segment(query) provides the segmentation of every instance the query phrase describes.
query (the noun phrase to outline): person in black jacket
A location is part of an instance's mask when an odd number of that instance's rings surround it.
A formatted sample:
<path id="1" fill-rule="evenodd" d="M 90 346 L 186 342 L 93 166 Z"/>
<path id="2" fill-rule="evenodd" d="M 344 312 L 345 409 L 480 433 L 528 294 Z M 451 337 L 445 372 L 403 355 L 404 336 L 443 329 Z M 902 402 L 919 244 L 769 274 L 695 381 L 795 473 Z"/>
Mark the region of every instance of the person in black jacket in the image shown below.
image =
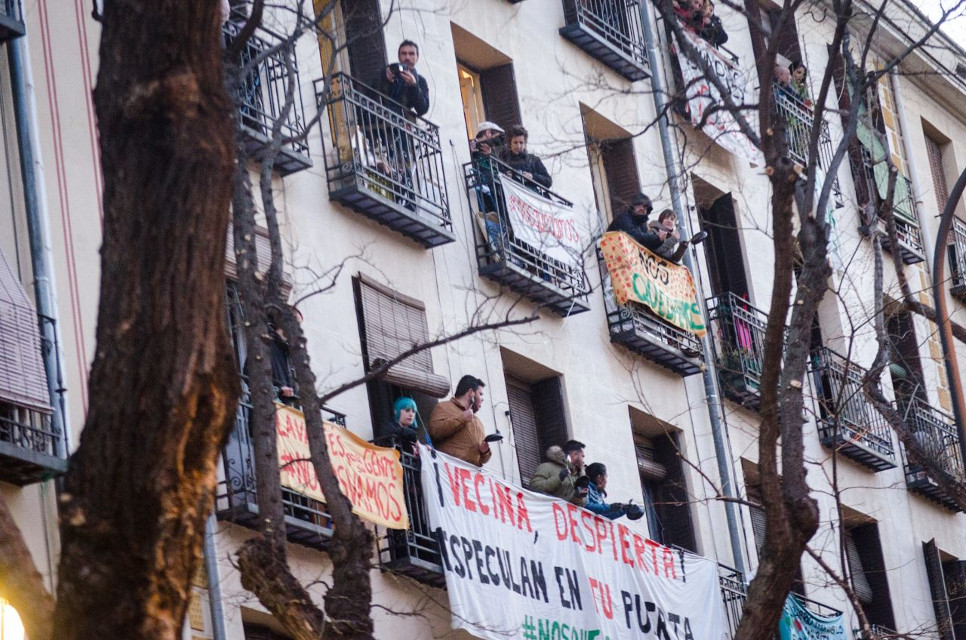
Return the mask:
<path id="1" fill-rule="evenodd" d="M 626 233 L 647 249 L 654 251 L 660 247 L 663 241 L 658 234 L 648 228 L 648 217 L 653 208 L 651 201 L 645 193 L 638 193 L 632 200 L 630 207 L 624 212 L 615 217 L 606 231 L 621 231 Z"/>
<path id="2" fill-rule="evenodd" d="M 381 92 L 388 97 L 402 105 L 408 112 L 417 116 L 423 116 L 429 111 L 430 103 L 428 84 L 425 79 L 417 73 L 415 66 L 418 61 L 419 53 L 418 45 L 410 40 L 404 40 L 399 46 L 397 54 L 398 62 L 391 64 L 386 67 L 382 81 Z"/>
<path id="3" fill-rule="evenodd" d="M 728 41 L 728 35 L 725 30 L 719 17 L 714 14 L 714 4 L 712 0 L 704 0 L 702 11 L 703 19 L 703 25 L 698 34 L 706 41 L 714 47 L 719 47 Z"/>
<path id="4" fill-rule="evenodd" d="M 539 157 L 527 152 L 528 132 L 522 125 L 517 124 L 509 127 L 507 134 L 508 146 L 501 152 L 501 160 L 524 178 L 524 183 L 532 182 L 548 189 L 552 184 L 552 179 Z"/>

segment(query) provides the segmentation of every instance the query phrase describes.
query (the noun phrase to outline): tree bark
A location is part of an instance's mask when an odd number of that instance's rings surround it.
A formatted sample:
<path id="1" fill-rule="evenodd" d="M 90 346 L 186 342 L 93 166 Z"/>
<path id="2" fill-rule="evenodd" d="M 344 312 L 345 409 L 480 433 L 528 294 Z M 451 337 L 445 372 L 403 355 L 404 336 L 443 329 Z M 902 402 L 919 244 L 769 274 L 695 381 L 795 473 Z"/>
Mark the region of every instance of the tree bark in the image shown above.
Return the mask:
<path id="1" fill-rule="evenodd" d="M 200 0 L 114 1 L 105 3 L 97 87 L 94 92 L 104 179 L 104 228 L 97 348 L 91 370 L 89 413 L 78 450 L 71 459 L 62 500 L 62 550 L 54 637 L 61 640 L 110 636 L 129 639 L 179 639 L 193 576 L 198 566 L 205 519 L 212 506 L 218 456 L 230 430 L 238 395 L 238 379 L 224 325 L 224 257 L 234 150 L 229 101 L 223 83 L 218 3 Z"/>

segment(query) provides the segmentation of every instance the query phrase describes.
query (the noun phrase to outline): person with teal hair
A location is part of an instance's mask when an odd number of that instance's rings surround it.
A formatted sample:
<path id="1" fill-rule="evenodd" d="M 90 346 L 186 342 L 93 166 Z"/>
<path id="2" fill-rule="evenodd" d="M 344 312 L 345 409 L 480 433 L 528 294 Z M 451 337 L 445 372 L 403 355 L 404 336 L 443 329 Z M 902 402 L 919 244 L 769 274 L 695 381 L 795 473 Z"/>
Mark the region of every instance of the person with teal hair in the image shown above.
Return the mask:
<path id="1" fill-rule="evenodd" d="M 387 432 L 398 442 L 413 445 L 418 441 L 418 434 L 416 421 L 417 407 L 415 401 L 410 397 L 400 397 L 393 403 L 393 422 Z"/>

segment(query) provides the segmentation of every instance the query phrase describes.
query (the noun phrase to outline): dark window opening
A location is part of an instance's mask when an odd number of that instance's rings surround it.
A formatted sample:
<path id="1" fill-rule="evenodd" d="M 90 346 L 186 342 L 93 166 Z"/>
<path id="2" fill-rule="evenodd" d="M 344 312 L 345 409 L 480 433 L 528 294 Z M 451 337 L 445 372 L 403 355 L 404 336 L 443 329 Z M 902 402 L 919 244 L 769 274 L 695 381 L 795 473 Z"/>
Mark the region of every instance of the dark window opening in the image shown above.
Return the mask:
<path id="1" fill-rule="evenodd" d="M 550 377 L 530 384 L 506 372 L 505 378 L 510 416 L 522 485 L 527 486 L 536 468 L 544 459 L 544 453 L 551 446 L 564 444 L 569 439 L 562 393 L 562 379 L 558 376 Z"/>
<path id="2" fill-rule="evenodd" d="M 887 629 L 894 629 L 895 625 L 887 574 L 883 558 L 877 523 L 873 522 L 848 528 L 845 534 L 846 555 L 849 566 L 853 588 L 863 605 L 864 610 L 870 624 Z"/>
<path id="3" fill-rule="evenodd" d="M 685 480 L 683 467 L 680 460 L 677 433 L 660 434 L 652 438 L 635 437 L 635 445 L 642 488 L 645 498 L 645 513 L 647 517 L 650 537 L 661 544 L 680 547 L 693 552 L 697 550 L 690 510 L 690 499 Z"/>
<path id="4" fill-rule="evenodd" d="M 718 296 L 729 292 L 744 300 L 748 300 L 749 292 L 743 258 L 743 253 L 731 193 L 718 197 L 710 206 L 699 208 L 701 228 L 709 233 L 709 239 L 703 243 L 706 253 L 713 294 Z"/>
<path id="5" fill-rule="evenodd" d="M 373 88 L 379 88 L 387 62 L 387 51 L 383 32 L 378 0 L 342 0 L 341 5 L 346 43 L 346 51 L 351 75 L 357 80 Z"/>

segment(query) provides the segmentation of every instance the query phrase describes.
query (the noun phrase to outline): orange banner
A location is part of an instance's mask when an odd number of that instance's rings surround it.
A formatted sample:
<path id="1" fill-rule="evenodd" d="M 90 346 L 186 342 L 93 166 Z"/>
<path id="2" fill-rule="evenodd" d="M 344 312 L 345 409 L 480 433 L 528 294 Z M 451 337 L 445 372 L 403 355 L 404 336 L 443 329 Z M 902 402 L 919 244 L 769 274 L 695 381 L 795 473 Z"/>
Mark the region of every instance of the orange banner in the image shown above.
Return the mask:
<path id="1" fill-rule="evenodd" d="M 686 267 L 676 264 L 658 256 L 639 244 L 624 232 L 608 232 L 603 235 L 600 246 L 611 278 L 614 294 L 618 303 L 622 305 L 633 302 L 645 305 L 656 315 L 669 323 L 698 336 L 704 336 L 706 329 L 691 273 Z"/>
<path id="2" fill-rule="evenodd" d="M 387 528 L 406 529 L 409 525 L 404 496 L 403 471 L 398 450 L 371 445 L 344 428 L 333 423 L 324 422 L 324 430 L 330 460 L 341 490 L 349 499 L 353 506 L 353 512 L 360 517 Z M 323 503 L 324 497 L 312 464 L 303 412 L 284 405 L 276 404 L 276 424 L 281 485 Z"/>

